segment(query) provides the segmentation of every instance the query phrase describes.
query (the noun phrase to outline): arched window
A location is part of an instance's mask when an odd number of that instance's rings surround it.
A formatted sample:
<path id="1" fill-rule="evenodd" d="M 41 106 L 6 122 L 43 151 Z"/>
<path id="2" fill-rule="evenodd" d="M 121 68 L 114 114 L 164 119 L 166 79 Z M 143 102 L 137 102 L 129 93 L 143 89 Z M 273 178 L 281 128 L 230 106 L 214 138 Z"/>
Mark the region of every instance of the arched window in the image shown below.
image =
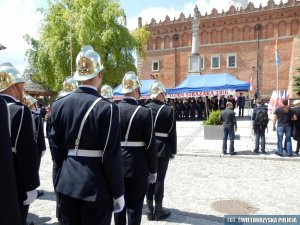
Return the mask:
<path id="1" fill-rule="evenodd" d="M 299 34 L 299 24 L 298 20 L 293 20 L 291 23 L 291 28 L 290 26 L 291 31 L 291 35 L 295 35 Z"/>
<path id="2" fill-rule="evenodd" d="M 232 31 L 233 35 L 232 36 L 232 41 L 235 42 L 240 41 L 240 37 L 239 28 L 238 27 L 234 27 Z"/>
<path id="3" fill-rule="evenodd" d="M 156 40 L 156 48 L 154 49 L 158 50 L 162 48 L 161 43 L 162 45 L 162 41 L 161 37 L 157 37 Z"/>
<path id="4" fill-rule="evenodd" d="M 164 41 L 164 47 L 165 49 L 170 48 L 170 37 L 169 36 L 165 36 Z"/>
<path id="5" fill-rule="evenodd" d="M 182 36 L 182 46 L 188 46 L 189 44 L 189 37 L 187 33 L 184 33 Z"/>
<path id="6" fill-rule="evenodd" d="M 153 40 L 151 39 L 150 38 L 147 44 L 147 50 L 153 50 Z"/>
<path id="7" fill-rule="evenodd" d="M 279 37 L 284 36 L 286 36 L 286 22 L 285 21 L 281 21 L 278 26 L 278 35 Z"/>

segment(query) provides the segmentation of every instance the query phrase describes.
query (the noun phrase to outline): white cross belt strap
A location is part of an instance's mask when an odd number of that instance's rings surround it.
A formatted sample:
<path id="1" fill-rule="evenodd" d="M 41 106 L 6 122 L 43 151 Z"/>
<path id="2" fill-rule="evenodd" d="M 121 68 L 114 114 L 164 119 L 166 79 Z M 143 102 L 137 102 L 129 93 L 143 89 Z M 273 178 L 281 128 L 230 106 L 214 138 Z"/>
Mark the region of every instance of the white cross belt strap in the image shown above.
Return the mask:
<path id="1" fill-rule="evenodd" d="M 73 156 L 90 157 L 102 157 L 103 153 L 103 151 L 101 150 L 93 150 L 79 149 L 75 150 L 77 149 L 69 149 L 68 152 L 68 156 Z"/>
<path id="2" fill-rule="evenodd" d="M 121 146 L 134 147 L 141 147 L 145 146 L 145 142 L 121 142 Z"/>
<path id="3" fill-rule="evenodd" d="M 24 111 L 24 106 L 22 106 L 21 109 L 22 110 L 21 113 L 21 117 L 20 124 L 18 130 L 18 131 L 15 142 L 15 147 L 12 146 L 12 152 L 15 153 L 17 152 L 17 148 L 16 150 L 17 145 L 20 132 L 23 121 Z M 10 113 L 9 106 L 15 103 L 9 103 L 7 104 L 8 110 L 8 114 L 9 118 L 8 116 L 9 128 L 9 134 L 11 138 L 11 128 Z"/>
<path id="4" fill-rule="evenodd" d="M 77 138 L 76 137 L 75 144 L 75 149 L 73 150 L 78 151 L 80 150 L 78 149 L 81 137 L 81 132 L 82 134 L 83 127 L 88 116 L 94 107 L 101 99 L 100 97 L 95 100 L 94 101 L 89 108 L 83 118 L 81 122 L 80 127 Z M 81 149 L 81 152 L 85 151 L 89 151 L 90 150 L 85 150 Z M 80 156 L 79 154 L 75 153 L 74 155 L 76 156 Z M 82 156 L 84 156 L 84 153 L 82 153 Z M 88 155 L 87 157 L 89 157 Z"/>
<path id="5" fill-rule="evenodd" d="M 125 136 L 125 142 L 123 142 L 125 144 L 120 146 L 129 146 L 127 145 L 128 141 L 128 138 L 132 122 L 133 119 L 137 112 L 141 107 L 142 106 L 138 106 L 133 113 L 130 119 L 129 123 Z M 122 144 L 122 142 L 120 143 Z"/>
<path id="6" fill-rule="evenodd" d="M 168 133 L 163 133 L 155 132 L 155 136 L 160 137 L 169 137 Z"/>

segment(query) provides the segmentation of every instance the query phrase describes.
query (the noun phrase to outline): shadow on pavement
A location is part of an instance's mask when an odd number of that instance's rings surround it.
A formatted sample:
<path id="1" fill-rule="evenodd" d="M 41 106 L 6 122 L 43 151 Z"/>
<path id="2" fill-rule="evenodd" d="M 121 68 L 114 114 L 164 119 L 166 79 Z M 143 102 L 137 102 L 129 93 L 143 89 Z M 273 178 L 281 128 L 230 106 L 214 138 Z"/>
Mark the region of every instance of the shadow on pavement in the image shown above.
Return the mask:
<path id="1" fill-rule="evenodd" d="M 167 209 L 171 211 L 171 216 L 168 218 L 160 221 L 164 221 L 172 223 L 177 223 L 175 224 L 182 223 L 194 225 L 205 224 L 214 224 L 218 225 L 219 224 L 223 224 L 224 219 L 222 218 L 224 217 L 217 217 L 219 216 L 201 214 L 183 211 L 177 209 L 169 208 Z M 146 205 L 144 205 L 143 210 L 143 215 L 146 215 L 147 208 Z"/>
<path id="2" fill-rule="evenodd" d="M 43 190 L 42 190 L 44 193 L 44 195 L 43 195 L 37 199 L 41 200 L 54 201 L 56 201 L 56 196 L 54 192 L 50 192 Z M 39 190 L 41 190 L 40 188 Z"/>
<path id="3" fill-rule="evenodd" d="M 30 222 L 34 222 L 35 225 L 40 225 L 44 224 L 42 225 L 46 224 L 46 222 L 51 220 L 51 217 L 40 217 L 35 214 L 29 213 L 27 217 L 27 221 Z"/>

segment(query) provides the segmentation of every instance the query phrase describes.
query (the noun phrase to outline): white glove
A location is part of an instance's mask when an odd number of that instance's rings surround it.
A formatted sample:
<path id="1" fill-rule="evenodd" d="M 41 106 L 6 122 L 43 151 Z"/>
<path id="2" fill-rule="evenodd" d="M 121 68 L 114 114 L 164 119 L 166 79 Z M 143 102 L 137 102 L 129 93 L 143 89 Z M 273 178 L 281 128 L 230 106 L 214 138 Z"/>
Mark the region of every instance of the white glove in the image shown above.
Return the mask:
<path id="1" fill-rule="evenodd" d="M 43 157 L 45 155 L 46 151 L 47 150 L 45 150 L 41 152 L 41 157 Z"/>
<path id="2" fill-rule="evenodd" d="M 34 202 L 34 201 L 37 197 L 38 193 L 37 194 L 37 190 L 34 190 L 26 192 L 27 196 L 27 199 L 22 203 L 25 205 L 29 205 Z"/>
<path id="3" fill-rule="evenodd" d="M 150 184 L 154 184 L 156 181 L 157 177 L 157 173 L 149 173 L 149 177 L 148 180 Z"/>
<path id="4" fill-rule="evenodd" d="M 122 211 L 124 207 L 125 203 L 124 196 L 123 194 L 122 196 L 116 199 L 113 199 L 113 213 L 117 213 Z"/>

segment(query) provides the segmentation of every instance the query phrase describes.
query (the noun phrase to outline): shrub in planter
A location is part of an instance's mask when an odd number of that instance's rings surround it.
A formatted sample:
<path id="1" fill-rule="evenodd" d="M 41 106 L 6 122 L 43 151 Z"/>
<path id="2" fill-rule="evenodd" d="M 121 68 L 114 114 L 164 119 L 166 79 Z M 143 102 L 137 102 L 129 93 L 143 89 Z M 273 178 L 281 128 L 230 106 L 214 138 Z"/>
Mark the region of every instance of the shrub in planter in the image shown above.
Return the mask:
<path id="1" fill-rule="evenodd" d="M 218 111 L 214 111 L 210 112 L 209 116 L 205 122 L 204 120 L 204 125 L 221 125 L 221 122 L 220 124 L 219 119 L 221 112 L 220 110 L 216 110 Z"/>

